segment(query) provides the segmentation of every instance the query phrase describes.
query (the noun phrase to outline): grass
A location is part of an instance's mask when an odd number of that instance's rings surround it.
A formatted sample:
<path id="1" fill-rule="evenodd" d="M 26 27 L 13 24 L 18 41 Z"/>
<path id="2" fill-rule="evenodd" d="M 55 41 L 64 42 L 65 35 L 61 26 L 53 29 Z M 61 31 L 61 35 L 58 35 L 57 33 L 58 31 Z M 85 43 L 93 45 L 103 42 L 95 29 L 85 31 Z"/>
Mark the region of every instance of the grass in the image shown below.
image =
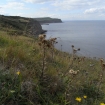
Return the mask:
<path id="1" fill-rule="evenodd" d="M 9 105 L 104 105 L 105 103 L 105 74 L 104 70 L 105 70 L 104 60 L 103 59 L 99 60 L 86 57 L 78 57 L 76 54 L 78 51 L 70 55 L 70 54 L 59 51 L 55 49 L 54 50 L 54 45 L 56 42 L 56 38 L 54 41 L 54 38 L 47 40 L 44 36 L 41 40 L 37 38 L 31 38 L 23 36 L 13 36 L 7 34 L 9 33 L 2 31 L 0 31 L 0 89 L 1 87 L 0 96 L 0 104 Z"/>

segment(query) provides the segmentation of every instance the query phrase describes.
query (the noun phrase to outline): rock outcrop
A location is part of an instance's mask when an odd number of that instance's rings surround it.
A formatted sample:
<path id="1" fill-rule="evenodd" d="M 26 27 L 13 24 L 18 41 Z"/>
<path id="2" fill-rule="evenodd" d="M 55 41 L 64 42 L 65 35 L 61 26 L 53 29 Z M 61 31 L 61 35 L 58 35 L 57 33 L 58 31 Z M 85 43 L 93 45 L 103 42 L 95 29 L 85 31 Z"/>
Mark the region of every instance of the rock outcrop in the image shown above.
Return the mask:
<path id="1" fill-rule="evenodd" d="M 28 22 L 30 23 L 27 23 L 26 28 L 25 30 L 26 34 L 34 36 L 37 36 L 38 35 L 46 32 L 46 30 L 43 30 L 42 27 L 39 22 L 34 19 L 32 19 Z"/>

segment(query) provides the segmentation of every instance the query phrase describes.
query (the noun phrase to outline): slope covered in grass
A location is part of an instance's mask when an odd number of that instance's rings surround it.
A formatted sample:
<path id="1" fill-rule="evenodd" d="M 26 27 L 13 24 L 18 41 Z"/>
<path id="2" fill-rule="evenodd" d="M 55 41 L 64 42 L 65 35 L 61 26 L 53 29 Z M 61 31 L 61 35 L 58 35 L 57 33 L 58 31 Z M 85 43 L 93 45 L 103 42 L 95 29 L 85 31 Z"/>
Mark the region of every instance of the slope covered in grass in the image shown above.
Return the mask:
<path id="1" fill-rule="evenodd" d="M 104 78 L 105 72 L 104 74 L 105 66 L 104 61 L 103 59 L 99 60 L 76 56 L 76 53 L 70 55 L 70 54 L 63 52 L 61 52 L 48 45 L 52 39 L 47 40 L 45 39 L 31 38 L 23 36 L 11 36 L 7 34 L 7 32 L 0 31 L 0 85 L 1 89 L 0 94 L 0 104 L 9 105 L 80 105 L 100 105 L 100 103 L 105 103 L 105 76 Z"/>
<path id="2" fill-rule="evenodd" d="M 0 15 L 0 30 L 8 32 L 9 35 L 24 35 L 22 34 L 26 35 L 31 36 L 29 35 L 33 36 L 37 36 L 41 33 L 45 32 L 42 28 L 39 22 L 32 18 L 29 18 L 17 16 L 8 16 Z"/>

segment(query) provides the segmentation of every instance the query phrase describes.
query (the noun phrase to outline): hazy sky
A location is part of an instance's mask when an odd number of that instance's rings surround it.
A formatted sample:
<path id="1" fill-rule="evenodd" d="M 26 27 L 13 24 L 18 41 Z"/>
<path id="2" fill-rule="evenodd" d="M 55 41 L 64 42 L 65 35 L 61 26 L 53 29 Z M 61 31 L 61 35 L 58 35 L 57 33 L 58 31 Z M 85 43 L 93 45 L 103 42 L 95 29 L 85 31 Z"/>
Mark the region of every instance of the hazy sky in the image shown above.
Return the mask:
<path id="1" fill-rule="evenodd" d="M 23 16 L 26 17 L 46 17 L 61 18 L 63 20 L 104 20 L 105 18 L 105 0 L 0 0 L 0 14 L 7 15 Z"/>

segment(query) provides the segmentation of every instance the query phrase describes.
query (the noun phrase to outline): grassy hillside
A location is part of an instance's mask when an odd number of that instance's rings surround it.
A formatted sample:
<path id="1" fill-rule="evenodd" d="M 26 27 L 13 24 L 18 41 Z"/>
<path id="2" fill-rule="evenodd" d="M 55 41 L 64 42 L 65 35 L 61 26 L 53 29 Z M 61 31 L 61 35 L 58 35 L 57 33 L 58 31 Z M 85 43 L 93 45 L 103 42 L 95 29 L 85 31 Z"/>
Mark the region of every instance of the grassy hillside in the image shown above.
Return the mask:
<path id="1" fill-rule="evenodd" d="M 105 103 L 105 64 L 103 59 L 98 60 L 84 57 L 80 57 L 76 56 L 76 54 L 80 49 L 76 50 L 74 45 L 71 46 L 73 50 L 73 54 L 70 55 L 70 54 L 63 52 L 54 49 L 54 44 L 57 44 L 56 39 L 57 38 L 52 38 L 48 40 L 45 39 L 45 35 L 40 35 L 38 39 L 36 38 L 31 38 L 23 36 L 12 36 L 7 34 L 9 33 L 2 31 L 0 31 L 0 89 L 1 87 L 0 96 L 0 105 L 104 105 Z"/>
<path id="2" fill-rule="evenodd" d="M 8 34 L 12 35 L 16 34 L 14 35 L 24 35 L 22 34 L 27 35 L 29 36 L 30 35 L 33 36 L 31 35 L 36 36 L 39 34 L 43 32 L 42 28 L 39 22 L 32 18 L 21 17 L 17 16 L 8 16 L 0 15 L 0 30 L 8 32 Z"/>

